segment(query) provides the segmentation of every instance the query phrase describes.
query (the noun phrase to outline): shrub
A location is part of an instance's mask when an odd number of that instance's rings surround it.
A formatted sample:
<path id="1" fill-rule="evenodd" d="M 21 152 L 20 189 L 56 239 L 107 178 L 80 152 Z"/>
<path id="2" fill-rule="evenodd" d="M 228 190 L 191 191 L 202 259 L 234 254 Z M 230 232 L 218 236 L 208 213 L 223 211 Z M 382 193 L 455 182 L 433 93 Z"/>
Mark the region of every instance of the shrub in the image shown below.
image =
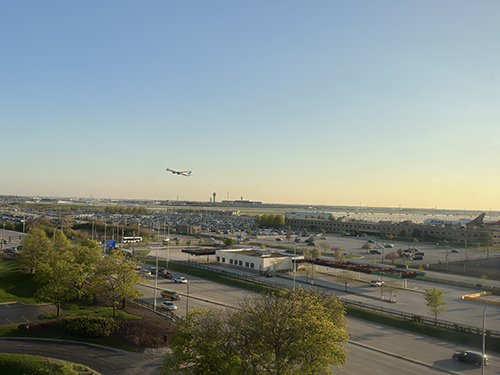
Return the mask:
<path id="1" fill-rule="evenodd" d="M 422 316 L 418 315 L 413 315 L 413 321 L 416 322 L 422 322 Z"/>
<path id="2" fill-rule="evenodd" d="M 60 320 L 59 323 L 60 328 L 67 333 L 72 335 L 84 337 L 108 337 L 119 328 L 120 322 L 112 318 L 100 317 L 77 316 L 75 317 L 67 317 Z"/>

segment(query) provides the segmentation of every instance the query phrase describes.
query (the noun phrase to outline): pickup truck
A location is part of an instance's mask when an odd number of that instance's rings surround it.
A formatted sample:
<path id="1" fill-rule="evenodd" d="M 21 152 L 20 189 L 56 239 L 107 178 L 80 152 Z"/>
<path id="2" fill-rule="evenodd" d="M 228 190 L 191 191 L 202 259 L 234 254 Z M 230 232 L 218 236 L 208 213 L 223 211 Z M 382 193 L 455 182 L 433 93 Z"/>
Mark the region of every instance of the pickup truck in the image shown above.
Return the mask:
<path id="1" fill-rule="evenodd" d="M 161 295 L 163 299 L 171 300 L 180 300 L 180 295 L 175 291 L 162 290 L 161 293 Z"/>

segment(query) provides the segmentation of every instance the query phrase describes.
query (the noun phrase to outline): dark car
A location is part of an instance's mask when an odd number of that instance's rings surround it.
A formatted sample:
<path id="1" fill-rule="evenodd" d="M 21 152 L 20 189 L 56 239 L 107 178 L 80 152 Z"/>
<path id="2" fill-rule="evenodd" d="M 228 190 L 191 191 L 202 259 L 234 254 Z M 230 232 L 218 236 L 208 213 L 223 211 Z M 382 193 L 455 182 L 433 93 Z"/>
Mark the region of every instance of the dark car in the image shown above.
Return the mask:
<path id="1" fill-rule="evenodd" d="M 419 255 L 414 255 L 412 259 L 415 261 L 422 261 L 423 259 L 423 257 Z"/>
<path id="2" fill-rule="evenodd" d="M 451 253 L 459 253 L 459 251 L 455 249 L 453 249 L 452 248 Z"/>
<path id="3" fill-rule="evenodd" d="M 473 364 L 477 367 L 481 367 L 484 362 L 484 366 L 489 364 L 489 360 L 487 356 L 488 355 L 484 355 L 484 359 L 482 353 L 473 351 L 465 350 L 466 351 L 456 352 L 452 356 L 455 361 L 459 361 Z"/>
<path id="4" fill-rule="evenodd" d="M 369 253 L 374 254 L 379 254 L 380 256 L 381 252 L 382 251 L 374 249 L 369 251 L 371 252 Z"/>

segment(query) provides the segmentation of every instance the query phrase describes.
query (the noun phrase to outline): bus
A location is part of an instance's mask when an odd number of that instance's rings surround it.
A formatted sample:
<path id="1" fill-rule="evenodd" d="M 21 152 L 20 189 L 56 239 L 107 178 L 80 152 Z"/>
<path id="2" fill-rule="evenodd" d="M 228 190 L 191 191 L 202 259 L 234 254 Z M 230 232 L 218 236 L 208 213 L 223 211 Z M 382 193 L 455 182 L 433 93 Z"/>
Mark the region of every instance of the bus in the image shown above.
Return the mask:
<path id="1" fill-rule="evenodd" d="M 122 242 L 123 243 L 137 243 L 142 241 L 142 237 L 123 237 Z"/>

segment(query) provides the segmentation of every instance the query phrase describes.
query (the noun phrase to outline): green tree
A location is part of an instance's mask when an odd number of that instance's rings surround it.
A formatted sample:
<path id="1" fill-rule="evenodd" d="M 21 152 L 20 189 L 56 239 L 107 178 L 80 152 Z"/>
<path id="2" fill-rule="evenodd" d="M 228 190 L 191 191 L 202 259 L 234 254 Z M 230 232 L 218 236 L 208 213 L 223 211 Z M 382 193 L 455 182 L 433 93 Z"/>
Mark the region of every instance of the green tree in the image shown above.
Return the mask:
<path id="1" fill-rule="evenodd" d="M 321 248 L 323 252 L 327 252 L 328 249 L 329 251 L 330 245 L 325 241 L 319 243 L 319 247 Z"/>
<path id="2" fill-rule="evenodd" d="M 397 254 L 401 257 L 403 256 L 404 252 L 405 251 L 401 248 L 400 247 L 397 251 Z"/>
<path id="3" fill-rule="evenodd" d="M 57 316 L 60 317 L 60 310 L 62 302 L 71 300 L 77 296 L 78 292 L 74 285 L 79 276 L 78 268 L 76 264 L 65 259 L 61 259 L 50 263 L 43 263 L 39 265 L 35 274 L 35 280 L 44 285 L 38 289 L 35 295 L 40 300 L 54 303 L 57 307 Z"/>
<path id="4" fill-rule="evenodd" d="M 235 243 L 234 239 L 230 238 L 226 238 L 225 240 L 224 238 L 224 242 L 223 240 L 225 246 L 228 247 L 232 247 L 236 244 Z"/>
<path id="5" fill-rule="evenodd" d="M 20 253 L 20 264 L 22 268 L 30 269 L 30 274 L 36 271 L 37 268 L 40 264 L 48 262 L 53 256 L 53 247 L 48 238 L 44 230 L 35 227 L 22 241 Z"/>
<path id="6" fill-rule="evenodd" d="M 290 242 L 292 238 L 292 235 L 291 234 L 287 234 L 286 237 L 287 241 Z"/>
<path id="7" fill-rule="evenodd" d="M 175 241 L 176 245 L 176 246 L 180 246 L 181 241 L 178 239 Z"/>
<path id="8" fill-rule="evenodd" d="M 313 237 L 312 235 L 304 242 L 310 243 L 314 243 L 316 239 L 314 235 Z"/>
<path id="9" fill-rule="evenodd" d="M 344 347 L 348 340 L 346 328 L 345 311 L 338 299 L 315 290 L 296 288 L 295 291 L 282 291 L 272 294 L 260 295 L 241 302 L 238 310 L 195 310 L 190 312 L 176 324 L 178 329 L 170 343 L 173 354 L 165 359 L 161 374 L 242 374 L 259 375 L 332 374 L 329 365 L 343 365 L 347 359 L 347 351 Z"/>
<path id="10" fill-rule="evenodd" d="M 173 353 L 166 356 L 161 369 L 161 375 L 178 374 L 205 374 L 230 375 L 243 373 L 241 358 L 236 346 L 238 328 L 236 324 L 233 311 L 216 309 L 209 310 L 197 308 L 188 312 L 186 317 L 176 322 L 177 329 L 170 341 L 170 347 Z"/>
<path id="11" fill-rule="evenodd" d="M 489 259 L 489 247 L 493 245 L 493 236 L 491 232 L 487 231 L 483 231 L 479 234 L 478 241 L 482 247 L 487 248 L 487 259 Z"/>
<path id="12" fill-rule="evenodd" d="M 372 245 L 368 242 L 366 242 L 362 247 L 362 249 L 366 250 L 370 250 L 372 247 Z"/>
<path id="13" fill-rule="evenodd" d="M 425 302 L 429 309 L 430 310 L 429 315 L 434 315 L 437 322 L 437 317 L 448 310 L 444 306 L 448 303 L 444 301 L 444 290 L 433 287 L 435 288 L 426 289 L 424 296 Z"/>
<path id="14" fill-rule="evenodd" d="M 113 316 L 116 316 L 116 305 L 121 300 L 124 308 L 127 300 L 137 298 L 143 294 L 136 288 L 142 279 L 141 276 L 133 271 L 134 265 L 129 262 L 125 262 L 125 257 L 120 251 L 112 250 L 111 255 L 101 259 L 97 265 L 95 272 L 92 278 L 92 289 L 96 295 L 100 296 L 106 300 L 113 308 Z"/>
<path id="15" fill-rule="evenodd" d="M 101 250 L 97 241 L 87 239 L 79 246 L 73 248 L 72 253 L 72 261 L 77 271 L 77 274 L 74 280 L 75 286 L 79 293 L 81 294 L 83 287 L 89 280 L 101 258 Z"/>
<path id="16" fill-rule="evenodd" d="M 187 240 L 189 241 L 186 241 L 186 244 L 189 248 L 191 244 L 191 240 Z"/>

